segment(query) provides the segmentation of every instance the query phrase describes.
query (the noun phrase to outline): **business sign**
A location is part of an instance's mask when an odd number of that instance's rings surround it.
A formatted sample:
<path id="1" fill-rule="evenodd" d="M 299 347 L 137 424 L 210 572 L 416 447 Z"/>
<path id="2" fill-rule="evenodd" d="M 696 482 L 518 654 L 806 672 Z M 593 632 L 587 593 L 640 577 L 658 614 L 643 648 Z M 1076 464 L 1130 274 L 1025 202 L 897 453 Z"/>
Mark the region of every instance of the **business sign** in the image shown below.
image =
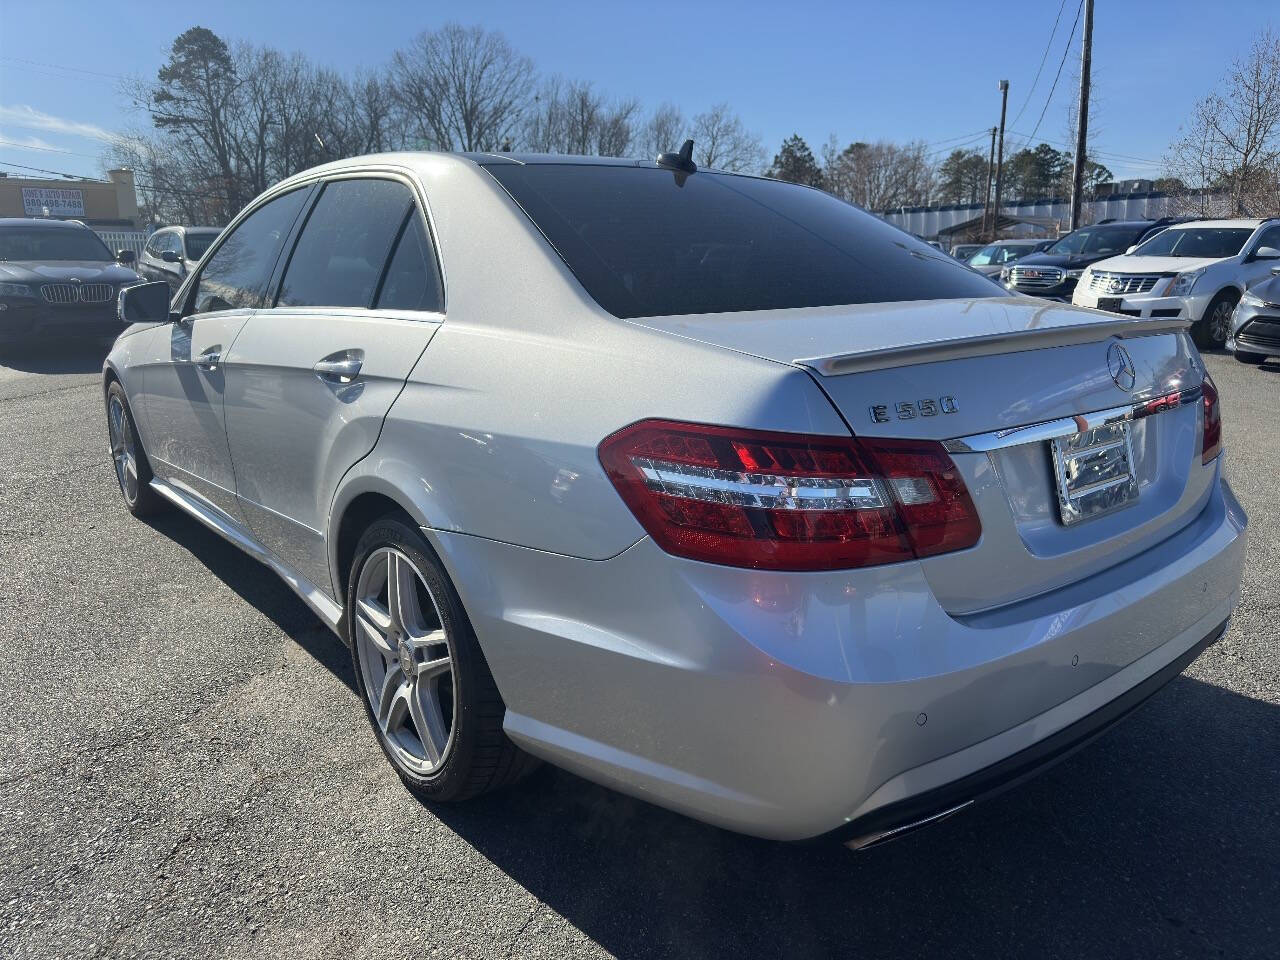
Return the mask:
<path id="1" fill-rule="evenodd" d="M 83 190 L 74 188 L 36 188 L 22 187 L 22 193 L 25 213 L 29 216 L 64 216 L 79 217 L 84 215 L 84 207 Z"/>

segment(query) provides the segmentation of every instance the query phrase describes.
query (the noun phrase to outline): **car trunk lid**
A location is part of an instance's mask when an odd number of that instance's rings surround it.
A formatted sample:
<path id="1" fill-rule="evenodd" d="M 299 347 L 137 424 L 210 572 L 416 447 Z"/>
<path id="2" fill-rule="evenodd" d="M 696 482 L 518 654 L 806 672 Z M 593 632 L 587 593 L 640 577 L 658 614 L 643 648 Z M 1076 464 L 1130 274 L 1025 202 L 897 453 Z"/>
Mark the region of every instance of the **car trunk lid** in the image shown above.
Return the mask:
<path id="1" fill-rule="evenodd" d="M 983 535 L 977 547 L 921 561 L 936 596 L 947 611 L 961 615 L 1019 602 L 1091 576 L 1157 544 L 1190 522 L 1207 502 L 1215 466 L 1200 464 L 1201 411 L 1198 396 L 1204 369 L 1180 321 L 1136 320 L 1019 298 L 914 303 L 712 317 L 672 318 L 643 324 L 807 368 L 857 435 L 944 441 L 967 484 L 982 521 Z M 1058 421 L 1057 434 L 1098 426 L 1098 411 L 1109 411 L 1122 425 L 1086 437 L 1099 451 L 1096 463 L 1121 458 L 1114 481 L 1130 488 L 1121 506 L 1067 523 L 1059 499 L 1063 492 L 1048 431 L 1029 427 Z M 1072 491 L 1086 490 L 1093 463 L 1081 459 Z M 1067 462 L 1081 451 L 1067 448 Z"/>

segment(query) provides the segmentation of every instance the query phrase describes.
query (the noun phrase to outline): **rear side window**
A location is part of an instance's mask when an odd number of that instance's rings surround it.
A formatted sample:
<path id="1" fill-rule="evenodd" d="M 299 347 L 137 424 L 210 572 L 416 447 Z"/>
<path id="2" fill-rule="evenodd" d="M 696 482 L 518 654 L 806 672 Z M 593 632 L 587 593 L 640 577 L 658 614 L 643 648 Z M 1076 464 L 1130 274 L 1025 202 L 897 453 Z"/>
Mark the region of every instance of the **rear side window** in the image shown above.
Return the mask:
<path id="1" fill-rule="evenodd" d="M 414 201 L 411 193 L 405 185 L 391 180 L 359 179 L 328 182 L 306 222 L 286 268 L 278 300 L 279 306 L 369 307 L 395 237 Z"/>
<path id="2" fill-rule="evenodd" d="M 390 263 L 384 283 L 378 297 L 377 306 L 382 308 L 442 312 L 441 284 L 436 259 L 429 236 L 415 210 L 410 214 Z"/>
<path id="3" fill-rule="evenodd" d="M 261 304 L 283 243 L 288 236 L 310 190 L 302 188 L 275 198 L 256 210 L 240 223 L 212 255 L 202 270 L 194 292 L 193 313 L 242 308 L 256 308 Z"/>
<path id="4" fill-rule="evenodd" d="M 861 210 L 820 191 L 776 181 L 704 172 L 683 176 L 661 168 L 547 164 L 501 164 L 486 167 L 533 220 L 593 298 L 612 314 L 623 318 L 948 298 L 1001 296 L 991 283 L 945 255 Z"/>

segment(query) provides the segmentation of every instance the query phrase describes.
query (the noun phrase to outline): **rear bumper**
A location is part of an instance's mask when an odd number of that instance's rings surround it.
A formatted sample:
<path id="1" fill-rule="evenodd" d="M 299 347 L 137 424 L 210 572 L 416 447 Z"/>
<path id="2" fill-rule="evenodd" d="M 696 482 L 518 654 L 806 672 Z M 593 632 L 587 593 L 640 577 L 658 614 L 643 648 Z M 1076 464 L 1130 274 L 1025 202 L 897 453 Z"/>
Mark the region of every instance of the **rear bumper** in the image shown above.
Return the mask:
<path id="1" fill-rule="evenodd" d="M 883 806 L 852 821 L 832 833 L 832 837 L 856 849 L 863 849 L 900 836 L 916 828 L 934 823 L 977 802 L 993 797 L 1043 772 L 1071 755 L 1107 731 L 1180 674 L 1205 650 L 1223 636 L 1229 621 L 1224 621 L 1179 656 L 1088 715 L 1004 759 L 944 785 Z"/>
<path id="2" fill-rule="evenodd" d="M 1176 672 L 1231 614 L 1238 598 L 1247 520 L 1227 485 L 1216 480 L 1206 507 L 1194 521 L 1154 548 L 1062 589 L 985 613 L 953 617 L 939 606 L 917 562 L 825 573 L 766 573 L 678 560 L 645 539 L 610 561 L 584 561 L 453 533 L 426 530 L 458 587 L 507 705 L 506 731 L 527 750 L 599 782 L 729 829 L 792 841 L 842 830 L 861 840 L 998 790 L 1078 746 Z"/>

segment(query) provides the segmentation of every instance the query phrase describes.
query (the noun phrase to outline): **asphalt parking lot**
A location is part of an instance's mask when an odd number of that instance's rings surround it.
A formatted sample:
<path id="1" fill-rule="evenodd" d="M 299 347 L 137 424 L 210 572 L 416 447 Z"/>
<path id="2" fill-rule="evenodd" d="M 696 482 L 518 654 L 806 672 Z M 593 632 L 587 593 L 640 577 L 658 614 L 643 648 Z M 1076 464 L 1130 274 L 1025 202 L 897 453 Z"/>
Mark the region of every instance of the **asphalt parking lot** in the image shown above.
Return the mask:
<path id="1" fill-rule="evenodd" d="M 1223 398 L 1230 477 L 1252 520 L 1244 598 L 1227 636 L 1125 723 L 1048 774 L 940 826 L 860 855 L 828 845 L 779 845 L 723 833 L 547 768 L 516 790 L 456 808 L 428 810 L 403 790 L 366 729 L 345 649 L 272 574 L 184 516 L 134 522 L 121 505 L 108 459 L 98 378 L 103 350 L 0 353 L 0 417 L 8 450 L 0 477 L 0 631 L 8 649 L 0 691 L 0 956 L 299 957 L 1156 956 L 1275 957 L 1280 941 L 1280 588 L 1280 506 L 1275 502 L 1280 465 L 1280 365 L 1249 369 L 1220 354 L 1207 359 Z"/>

